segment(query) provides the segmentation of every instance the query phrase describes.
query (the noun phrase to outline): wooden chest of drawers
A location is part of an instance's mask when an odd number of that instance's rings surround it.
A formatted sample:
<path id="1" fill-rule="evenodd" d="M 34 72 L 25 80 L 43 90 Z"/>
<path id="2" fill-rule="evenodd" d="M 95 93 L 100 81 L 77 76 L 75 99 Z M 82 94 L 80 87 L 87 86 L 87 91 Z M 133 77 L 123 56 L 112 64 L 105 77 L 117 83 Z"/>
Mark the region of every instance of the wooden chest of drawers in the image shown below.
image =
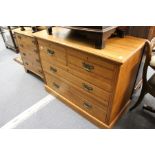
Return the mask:
<path id="1" fill-rule="evenodd" d="M 46 31 L 39 32 L 35 34 L 38 42 L 40 54 L 41 61 L 46 81 L 45 87 L 47 91 L 53 94 L 62 100 L 69 106 L 97 125 L 102 128 L 111 128 L 130 102 L 130 100 L 134 86 L 137 71 L 140 63 L 142 51 L 146 40 L 132 37 L 118 38 L 112 38 L 107 40 L 105 49 L 100 50 L 92 48 L 90 44 L 83 43 L 75 39 L 71 39 L 69 36 L 69 31 L 65 29 L 61 28 L 56 28 L 52 36 L 49 36 Z"/>
<path id="2" fill-rule="evenodd" d="M 21 56 L 21 57 L 23 61 L 24 67 L 26 71 L 30 71 L 42 78 L 43 78 L 43 73 L 40 61 L 39 51 L 38 48 L 38 44 L 36 38 L 33 37 L 33 34 L 31 28 L 26 28 L 26 30 L 25 31 L 21 31 L 20 28 L 14 31 L 16 38 L 18 46 Z"/>

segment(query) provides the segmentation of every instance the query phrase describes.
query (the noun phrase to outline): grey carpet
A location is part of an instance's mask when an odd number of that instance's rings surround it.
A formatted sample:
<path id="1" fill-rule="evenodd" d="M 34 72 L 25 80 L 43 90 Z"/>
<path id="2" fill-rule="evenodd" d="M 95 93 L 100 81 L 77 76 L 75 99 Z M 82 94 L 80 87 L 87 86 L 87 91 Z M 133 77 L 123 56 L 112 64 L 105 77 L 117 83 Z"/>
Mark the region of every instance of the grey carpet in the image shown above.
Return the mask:
<path id="1" fill-rule="evenodd" d="M 54 99 L 53 101 L 48 104 L 48 105 L 36 113 L 31 117 L 17 126 L 16 128 L 21 129 L 60 129 L 94 129 L 98 128 L 80 115 L 67 106 L 57 99 Z"/>
<path id="2" fill-rule="evenodd" d="M 44 89 L 43 82 L 32 74 L 27 74 L 24 70 L 22 65 L 20 65 L 12 59 L 17 56 L 15 53 L 10 50 L 6 49 L 0 38 L 0 126 L 2 126 L 9 121 L 28 108 L 47 95 Z M 93 129 L 97 127 L 75 112 L 69 108 L 61 102 L 56 99 L 55 100 L 23 122 L 16 127 L 19 129 L 45 129 L 45 128 L 49 129 L 62 128 L 62 129 L 67 128 L 83 128 L 81 129 L 88 128 Z M 142 104 L 155 104 L 155 99 L 147 94 L 141 105 L 135 110 L 131 112 L 126 112 L 116 124 L 113 128 L 118 129 L 148 128 L 155 129 L 155 115 L 148 112 L 142 110 Z M 139 95 L 139 92 L 133 95 L 133 103 L 135 102 Z M 147 76 L 151 76 L 154 72 L 150 69 Z"/>
<path id="3" fill-rule="evenodd" d="M 24 70 L 22 65 L 20 65 L 12 59 L 18 55 L 12 51 L 8 49 L 5 49 L 3 42 L 0 42 L 0 93 L 0 127 L 25 110 L 47 95 L 47 93 L 44 89 L 44 86 L 42 81 L 31 74 L 27 74 Z"/>

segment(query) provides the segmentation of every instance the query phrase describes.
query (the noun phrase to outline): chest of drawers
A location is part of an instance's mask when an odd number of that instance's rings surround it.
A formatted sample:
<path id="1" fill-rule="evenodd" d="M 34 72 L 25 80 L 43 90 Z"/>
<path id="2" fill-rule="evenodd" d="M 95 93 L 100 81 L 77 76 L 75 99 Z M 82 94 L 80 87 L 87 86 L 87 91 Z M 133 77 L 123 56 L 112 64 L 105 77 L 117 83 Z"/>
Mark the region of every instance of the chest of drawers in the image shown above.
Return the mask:
<path id="1" fill-rule="evenodd" d="M 31 28 L 26 28 L 25 31 L 21 31 L 21 29 L 19 28 L 14 31 L 16 38 L 18 46 L 20 53 L 24 66 L 24 67 L 26 71 L 30 71 L 42 78 L 43 78 L 43 74 L 41 65 L 40 60 L 39 52 L 38 48 L 38 44 L 36 38 L 33 37 L 33 34 Z"/>
<path id="2" fill-rule="evenodd" d="M 102 128 L 111 128 L 126 108 L 130 101 L 137 73 L 141 58 L 142 52 L 145 42 L 145 40 L 132 37 L 118 38 L 112 38 L 107 40 L 105 49 L 100 50 L 92 48 L 90 44 L 83 43 L 78 40 L 71 39 L 69 36 L 69 31 L 62 28 L 56 28 L 52 36 L 49 36 L 46 31 L 39 32 L 35 34 L 38 42 L 41 61 L 46 82 L 45 87 L 48 92 L 51 93 L 63 101 L 69 106 L 97 125 Z"/>

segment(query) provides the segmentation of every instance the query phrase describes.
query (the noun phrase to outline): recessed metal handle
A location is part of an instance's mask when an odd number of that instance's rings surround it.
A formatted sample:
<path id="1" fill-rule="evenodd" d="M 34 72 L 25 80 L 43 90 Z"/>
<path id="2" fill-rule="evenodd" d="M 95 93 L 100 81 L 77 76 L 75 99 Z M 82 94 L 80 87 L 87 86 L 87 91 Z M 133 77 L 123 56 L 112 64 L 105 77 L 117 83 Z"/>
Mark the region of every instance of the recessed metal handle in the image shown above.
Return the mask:
<path id="1" fill-rule="evenodd" d="M 89 102 L 84 102 L 83 105 L 86 109 L 91 109 L 92 108 L 92 104 L 88 103 Z"/>
<path id="2" fill-rule="evenodd" d="M 34 52 L 37 53 L 39 51 L 36 49 L 34 49 Z"/>
<path id="3" fill-rule="evenodd" d="M 19 45 L 23 48 L 25 46 L 22 44 Z"/>
<path id="4" fill-rule="evenodd" d="M 50 69 L 52 72 L 56 73 L 57 71 L 57 69 L 51 66 Z"/>
<path id="5" fill-rule="evenodd" d="M 33 45 L 34 44 L 37 44 L 37 41 L 36 40 L 32 40 Z"/>
<path id="6" fill-rule="evenodd" d="M 42 70 L 38 70 L 39 73 L 42 74 Z"/>
<path id="7" fill-rule="evenodd" d="M 40 63 L 39 59 L 35 59 L 37 60 L 35 61 Z"/>
<path id="8" fill-rule="evenodd" d="M 21 36 L 18 36 L 18 39 L 21 39 Z"/>
<path id="9" fill-rule="evenodd" d="M 94 91 L 92 90 L 94 89 L 90 86 L 84 83 L 82 83 L 83 89 L 88 92 Z"/>
<path id="10" fill-rule="evenodd" d="M 26 56 L 26 53 L 23 53 L 23 56 Z"/>
<path id="11" fill-rule="evenodd" d="M 53 55 L 56 53 L 52 50 L 48 49 L 47 50 L 48 55 L 52 56 Z"/>
<path id="12" fill-rule="evenodd" d="M 53 86 L 58 89 L 61 87 L 57 84 L 58 83 L 53 82 Z"/>
<path id="13" fill-rule="evenodd" d="M 94 68 L 94 66 L 90 64 L 83 62 L 82 65 L 83 65 L 83 69 L 89 72 L 91 72 Z"/>

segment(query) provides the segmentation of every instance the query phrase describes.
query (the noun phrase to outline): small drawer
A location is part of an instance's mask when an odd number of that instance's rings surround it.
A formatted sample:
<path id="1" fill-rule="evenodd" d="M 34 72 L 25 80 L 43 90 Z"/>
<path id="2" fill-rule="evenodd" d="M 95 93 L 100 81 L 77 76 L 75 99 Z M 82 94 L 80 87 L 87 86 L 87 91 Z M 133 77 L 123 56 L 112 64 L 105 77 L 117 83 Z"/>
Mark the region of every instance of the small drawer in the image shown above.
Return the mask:
<path id="1" fill-rule="evenodd" d="M 36 49 L 37 45 L 37 40 L 35 38 L 26 36 L 24 35 L 16 34 L 16 37 L 18 44 L 19 49 Z"/>
<path id="2" fill-rule="evenodd" d="M 72 68 L 76 67 L 76 71 L 77 70 L 86 74 L 91 75 L 89 76 L 93 75 L 91 76 L 96 75 L 98 75 L 98 77 L 102 77 L 109 80 L 112 80 L 114 76 L 114 71 L 108 69 L 104 67 L 102 67 L 93 63 L 89 62 L 90 61 L 80 59 L 80 58 L 69 55 L 68 56 L 68 65 L 71 69 Z"/>
<path id="3" fill-rule="evenodd" d="M 44 61 L 42 61 L 42 64 L 44 71 L 52 75 L 57 76 L 61 78 L 63 78 L 72 84 L 78 87 L 85 95 L 95 98 L 105 105 L 109 105 L 108 104 L 110 97 L 110 93 L 107 92 L 98 87 L 96 87 L 96 86 L 77 77 L 64 70 L 53 64 L 53 65 L 50 64 Z"/>
<path id="4" fill-rule="evenodd" d="M 41 40 L 38 40 L 40 53 L 42 59 L 47 61 L 50 62 L 52 61 L 60 63 L 64 65 L 66 65 L 66 52 L 65 48 L 60 45 L 53 44 L 53 43 Z"/>
<path id="5" fill-rule="evenodd" d="M 115 70 L 116 65 L 110 61 L 96 56 L 94 55 L 88 54 L 85 52 L 81 52 L 81 51 L 70 48 L 67 48 L 67 52 L 68 54 L 73 56 L 76 57 L 77 57 L 85 61 L 89 61 L 89 62 L 100 66 L 110 70 Z"/>

